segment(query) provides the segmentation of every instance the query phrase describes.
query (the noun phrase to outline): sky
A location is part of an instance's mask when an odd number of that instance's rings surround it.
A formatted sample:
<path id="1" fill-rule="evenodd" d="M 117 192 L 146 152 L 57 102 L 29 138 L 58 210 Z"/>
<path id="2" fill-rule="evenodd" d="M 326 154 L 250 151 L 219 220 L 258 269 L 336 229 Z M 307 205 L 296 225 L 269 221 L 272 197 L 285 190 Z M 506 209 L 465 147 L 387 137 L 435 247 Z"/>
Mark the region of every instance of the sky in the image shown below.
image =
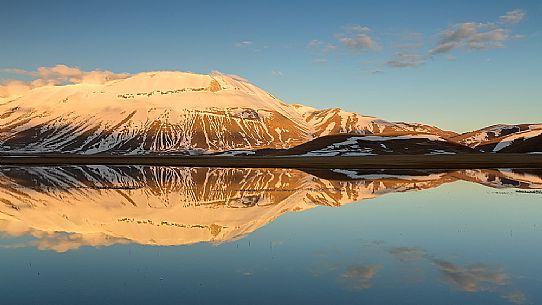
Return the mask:
<path id="1" fill-rule="evenodd" d="M 212 71 L 240 75 L 288 103 L 299 103 L 319 108 L 337 107 L 393 121 L 421 122 L 457 131 L 467 131 L 498 123 L 542 123 L 542 1 L 494 0 L 488 1 L 221 1 L 48 1 L 2 0 L 0 4 L 0 95 L 8 96 L 6 87 L 15 80 L 37 84 L 47 83 L 52 66 L 64 65 L 76 71 L 107 71 L 131 74 L 146 71 L 172 70 L 208 73 Z"/>

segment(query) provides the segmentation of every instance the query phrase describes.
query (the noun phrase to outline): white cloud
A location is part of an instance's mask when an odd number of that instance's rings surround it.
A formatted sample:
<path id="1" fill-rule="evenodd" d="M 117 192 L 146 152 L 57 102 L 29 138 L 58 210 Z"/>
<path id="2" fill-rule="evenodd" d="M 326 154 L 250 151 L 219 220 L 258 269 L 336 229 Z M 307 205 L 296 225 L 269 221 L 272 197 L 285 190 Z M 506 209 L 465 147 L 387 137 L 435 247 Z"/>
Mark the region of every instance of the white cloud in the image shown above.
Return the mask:
<path id="1" fill-rule="evenodd" d="M 519 22 L 525 17 L 526 13 L 524 10 L 520 9 L 516 9 L 506 13 L 505 15 L 499 17 L 502 22 L 509 23 L 517 23 Z"/>
<path id="2" fill-rule="evenodd" d="M 8 98 L 22 95 L 27 91 L 35 88 L 50 85 L 75 84 L 102 84 L 112 80 L 127 78 L 131 75 L 127 73 L 116 73 L 109 71 L 96 70 L 92 71 L 83 71 L 77 67 L 72 67 L 64 65 L 58 65 L 51 67 L 39 67 L 36 71 L 31 71 L 15 68 L 8 68 L 0 69 L 0 73 L 6 73 L 29 76 L 37 79 L 31 81 L 9 80 L 0 84 L 0 97 Z"/>
<path id="3" fill-rule="evenodd" d="M 17 80 L 10 80 L 0 84 L 0 98 L 7 98 L 19 96 L 23 94 L 29 90 L 32 89 L 32 85 L 26 82 L 21 81 Z"/>

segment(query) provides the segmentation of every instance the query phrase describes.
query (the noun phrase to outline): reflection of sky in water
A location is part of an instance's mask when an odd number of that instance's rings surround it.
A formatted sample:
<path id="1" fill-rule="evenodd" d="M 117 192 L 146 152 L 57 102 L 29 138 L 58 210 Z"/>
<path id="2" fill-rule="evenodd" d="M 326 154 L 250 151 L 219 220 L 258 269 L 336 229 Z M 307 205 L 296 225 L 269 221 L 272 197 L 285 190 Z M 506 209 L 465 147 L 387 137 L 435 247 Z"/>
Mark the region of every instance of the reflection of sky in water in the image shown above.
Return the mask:
<path id="1" fill-rule="evenodd" d="M 291 304 L 508 304 L 514 303 L 542 304 L 539 255 L 542 249 L 542 195 L 517 193 L 512 189 L 498 190 L 462 181 L 419 192 L 396 193 L 336 208 L 320 207 L 297 213 L 287 213 L 243 238 L 218 244 L 200 243 L 192 245 L 163 247 L 116 243 L 103 247 L 84 247 L 66 252 L 40 251 L 28 244 L 35 238 L 6 236 L 0 237 L 0 292 L 3 304 L 136 304 L 152 303 Z"/>

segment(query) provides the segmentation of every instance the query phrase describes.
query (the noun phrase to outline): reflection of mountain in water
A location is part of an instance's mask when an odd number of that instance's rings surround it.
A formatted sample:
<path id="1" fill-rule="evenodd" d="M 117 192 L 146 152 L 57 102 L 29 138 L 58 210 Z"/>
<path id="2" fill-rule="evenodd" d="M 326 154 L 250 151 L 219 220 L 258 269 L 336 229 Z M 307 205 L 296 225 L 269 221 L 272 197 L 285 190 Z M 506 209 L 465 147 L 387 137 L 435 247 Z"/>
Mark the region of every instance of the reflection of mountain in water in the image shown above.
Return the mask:
<path id="1" fill-rule="evenodd" d="M 11 235 L 33 235 L 39 248 L 64 251 L 84 245 L 106 245 L 131 242 L 154 245 L 177 245 L 201 242 L 221 242 L 239 238 L 269 223 L 286 212 L 306 210 L 319 205 L 338 206 L 348 203 L 371 198 L 387 193 L 427 189 L 458 180 L 477 182 L 493 187 L 542 188 L 542 179 L 539 172 L 521 173 L 510 170 L 470 170 L 439 172 L 405 171 L 369 171 L 341 170 L 306 172 L 290 169 L 237 169 L 135 166 L 67 166 L 63 167 L 0 167 L 0 230 Z"/>

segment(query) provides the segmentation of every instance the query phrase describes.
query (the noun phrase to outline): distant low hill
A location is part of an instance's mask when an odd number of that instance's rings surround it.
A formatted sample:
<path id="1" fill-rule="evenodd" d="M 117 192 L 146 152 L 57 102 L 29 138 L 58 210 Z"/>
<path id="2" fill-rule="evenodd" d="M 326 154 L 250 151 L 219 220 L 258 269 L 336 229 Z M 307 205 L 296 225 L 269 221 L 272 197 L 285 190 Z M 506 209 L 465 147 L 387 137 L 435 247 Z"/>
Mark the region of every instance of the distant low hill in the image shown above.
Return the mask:
<path id="1" fill-rule="evenodd" d="M 452 141 L 486 152 L 518 153 L 535 152 L 542 152 L 542 124 L 519 124 L 515 125 L 497 124 L 479 130 L 468 132 L 449 138 Z"/>
<path id="2" fill-rule="evenodd" d="M 294 147 L 289 149 L 279 150 L 262 150 L 255 152 L 255 155 L 271 155 L 278 156 L 282 155 L 317 156 L 355 156 L 388 155 L 392 154 L 399 155 L 409 155 L 424 154 L 429 155 L 446 154 L 469 153 L 477 153 L 478 151 L 474 149 L 445 139 L 439 136 L 431 134 L 413 133 L 384 133 L 376 135 L 341 134 L 324 136 Z"/>

